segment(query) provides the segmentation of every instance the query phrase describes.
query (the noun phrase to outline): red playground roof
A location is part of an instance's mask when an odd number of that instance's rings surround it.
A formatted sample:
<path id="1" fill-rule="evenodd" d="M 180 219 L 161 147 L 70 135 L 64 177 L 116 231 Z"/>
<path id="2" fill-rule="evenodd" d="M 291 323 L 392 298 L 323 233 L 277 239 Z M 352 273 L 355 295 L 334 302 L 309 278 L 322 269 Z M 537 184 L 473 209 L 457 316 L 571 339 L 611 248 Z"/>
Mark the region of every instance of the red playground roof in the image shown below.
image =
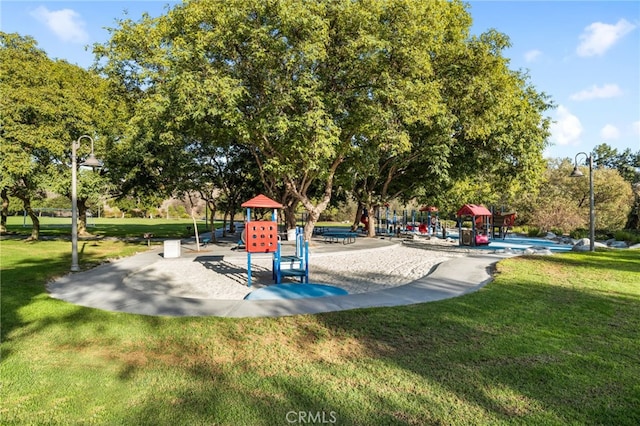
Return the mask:
<path id="1" fill-rule="evenodd" d="M 457 216 L 492 216 L 492 213 L 485 207 L 481 205 L 467 204 L 457 211 Z"/>
<path id="2" fill-rule="evenodd" d="M 258 208 L 282 208 L 283 205 L 269 198 L 262 194 L 261 194 L 247 201 L 241 205 L 241 207 Z"/>

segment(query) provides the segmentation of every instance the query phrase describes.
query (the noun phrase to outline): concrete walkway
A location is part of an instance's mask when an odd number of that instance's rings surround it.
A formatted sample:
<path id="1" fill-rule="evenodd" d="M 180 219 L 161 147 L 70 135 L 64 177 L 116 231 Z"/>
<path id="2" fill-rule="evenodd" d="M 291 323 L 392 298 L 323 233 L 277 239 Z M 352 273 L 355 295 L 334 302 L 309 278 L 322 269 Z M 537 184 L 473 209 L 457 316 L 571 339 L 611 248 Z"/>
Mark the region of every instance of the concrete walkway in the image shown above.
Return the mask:
<path id="1" fill-rule="evenodd" d="M 143 292 L 122 284 L 125 277 L 132 277 L 134 273 L 157 261 L 162 253 L 162 247 L 110 263 L 82 272 L 67 275 L 46 285 L 51 297 L 83 306 L 106 310 L 158 316 L 209 316 L 232 317 L 274 317 L 301 314 L 310 314 L 373 307 L 385 307 L 415 304 L 450 298 L 475 291 L 492 280 L 491 269 L 496 262 L 511 255 L 486 253 L 471 254 L 467 256 L 454 258 L 438 265 L 432 273 L 407 285 L 366 293 L 303 299 L 255 300 L 226 300 L 186 298 Z M 376 245 L 393 243 L 387 240 L 359 239 L 355 244 L 328 246 L 323 250 L 366 250 Z M 229 251 L 229 246 L 217 246 Z M 401 243 L 397 240 L 393 244 Z"/>

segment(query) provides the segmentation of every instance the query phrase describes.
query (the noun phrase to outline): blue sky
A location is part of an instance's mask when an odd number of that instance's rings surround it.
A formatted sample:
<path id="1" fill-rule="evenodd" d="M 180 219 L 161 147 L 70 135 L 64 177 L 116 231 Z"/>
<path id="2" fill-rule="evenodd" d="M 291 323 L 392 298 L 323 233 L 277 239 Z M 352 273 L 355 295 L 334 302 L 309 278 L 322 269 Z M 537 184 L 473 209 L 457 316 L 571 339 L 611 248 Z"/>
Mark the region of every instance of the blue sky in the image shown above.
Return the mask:
<path id="1" fill-rule="evenodd" d="M 590 152 L 599 143 L 607 143 L 621 151 L 628 148 L 635 152 L 640 151 L 640 2 L 635 0 L 621 1 L 468 1 L 473 21 L 472 34 L 479 34 L 491 28 L 507 34 L 513 46 L 504 53 L 510 60 L 510 68 L 527 70 L 535 87 L 551 96 L 556 108 L 548 113 L 554 121 L 550 141 L 553 145 L 544 152 L 547 157 L 573 157 L 580 151 Z M 0 30 L 33 36 L 50 57 L 64 59 L 84 67 L 91 65 L 93 56 L 87 46 L 108 40 L 107 27 L 115 27 L 117 19 L 127 17 L 136 20 L 145 12 L 155 16 L 165 12 L 167 6 L 177 2 L 149 0 L 115 1 L 21 1 L 3 0 L 0 4 Z"/>

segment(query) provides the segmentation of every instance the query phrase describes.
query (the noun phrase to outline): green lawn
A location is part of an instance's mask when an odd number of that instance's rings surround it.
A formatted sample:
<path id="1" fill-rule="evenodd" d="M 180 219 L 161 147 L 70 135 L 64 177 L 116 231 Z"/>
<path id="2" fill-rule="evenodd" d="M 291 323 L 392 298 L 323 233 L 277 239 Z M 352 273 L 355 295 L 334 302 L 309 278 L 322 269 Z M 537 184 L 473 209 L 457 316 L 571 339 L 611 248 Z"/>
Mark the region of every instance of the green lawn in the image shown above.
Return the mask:
<path id="1" fill-rule="evenodd" d="M 134 218 L 121 219 L 117 218 L 94 218 L 89 223 L 88 231 L 92 234 L 98 236 L 127 237 L 142 238 L 145 233 L 151 233 L 158 238 L 165 238 L 188 237 L 193 236 L 193 221 L 189 219 L 166 219 L 158 218 L 154 219 Z M 41 235 L 54 236 L 71 236 L 71 218 L 62 218 L 40 217 Z M 12 216 L 8 218 L 7 231 L 27 236 L 31 235 L 31 221 L 27 217 L 26 225 L 22 216 Z M 198 219 L 197 224 L 199 232 L 208 232 L 204 221 Z M 218 222 L 215 226 L 220 227 L 223 222 Z"/>
<path id="2" fill-rule="evenodd" d="M 365 425 L 482 424 L 595 424 L 640 425 L 640 252 L 630 250 L 507 259 L 499 264 L 495 281 L 478 292 L 451 300 L 405 307 L 360 310 L 309 316 L 251 319 L 149 317 L 83 308 L 48 298 L 44 288 L 45 281 L 68 270 L 70 243 L 59 241 L 31 242 L 5 240 L 1 241 L 2 342 L 0 423 L 5 424 L 268 425 L 310 422 Z M 85 243 L 80 257 L 84 266 L 143 249 L 144 245 L 104 241 Z"/>

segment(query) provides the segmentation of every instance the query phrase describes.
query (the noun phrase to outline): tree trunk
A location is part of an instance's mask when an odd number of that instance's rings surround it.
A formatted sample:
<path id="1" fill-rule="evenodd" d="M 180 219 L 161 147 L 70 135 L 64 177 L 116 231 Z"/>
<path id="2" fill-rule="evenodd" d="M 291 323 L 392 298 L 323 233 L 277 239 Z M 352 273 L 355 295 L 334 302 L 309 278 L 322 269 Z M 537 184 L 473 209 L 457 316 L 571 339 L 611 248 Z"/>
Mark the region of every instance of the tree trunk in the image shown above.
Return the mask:
<path id="1" fill-rule="evenodd" d="M 77 224 L 78 228 L 78 236 L 85 237 L 93 236 L 87 230 L 87 211 L 88 209 L 86 204 L 87 200 L 86 198 L 77 198 L 78 216 L 78 220 Z"/>
<path id="2" fill-rule="evenodd" d="M 216 206 L 215 202 L 211 201 L 207 201 L 208 207 L 210 212 L 211 234 L 211 242 L 217 242 L 216 238 L 216 234 L 215 221 Z"/>
<path id="3" fill-rule="evenodd" d="M 229 212 L 230 218 L 230 226 L 229 228 L 231 233 L 235 234 L 236 232 L 235 217 L 237 210 L 237 203 L 235 200 L 230 203 L 229 209 L 230 208 Z"/>
<path id="4" fill-rule="evenodd" d="M 369 204 L 367 208 L 367 209 L 369 213 L 369 218 L 367 232 L 367 237 L 375 237 L 376 235 L 376 217 L 378 217 L 378 207 L 371 204 Z"/>
<path id="5" fill-rule="evenodd" d="M 22 199 L 24 205 L 24 209 L 32 220 L 32 228 L 31 235 L 28 240 L 35 240 L 35 241 L 39 240 L 40 228 L 40 224 L 39 219 L 31 207 L 30 202 L 30 198 L 27 197 Z"/>
<path id="6" fill-rule="evenodd" d="M 8 214 L 9 200 L 6 186 L 0 192 L 0 197 L 2 201 L 1 213 L 0 226 L 0 233 L 6 233 L 7 231 L 6 225 L 7 221 Z"/>
<path id="7" fill-rule="evenodd" d="M 362 201 L 358 201 L 357 207 L 354 220 L 351 227 L 351 231 L 357 231 L 360 225 L 364 208 Z"/>
<path id="8" fill-rule="evenodd" d="M 296 187 L 295 182 L 291 181 L 286 182 L 287 190 L 298 202 L 302 203 L 308 214 L 306 223 L 304 227 L 304 237 L 305 241 L 310 241 L 312 237 L 314 228 L 318 220 L 320 215 L 327 207 L 331 199 L 333 182 L 336 170 L 342 160 L 342 157 L 336 159 L 331 166 L 329 174 L 325 181 L 325 189 L 320 201 L 315 206 L 307 195 L 308 185 L 302 187 L 300 192 Z"/>
<path id="9" fill-rule="evenodd" d="M 223 214 L 222 229 L 222 236 L 225 237 L 227 236 L 227 217 L 231 215 L 230 214 L 229 209 L 225 210 Z"/>
<path id="10" fill-rule="evenodd" d="M 287 230 L 296 228 L 297 222 L 296 215 L 296 211 L 299 201 L 293 200 L 284 206 L 283 211 L 285 224 Z"/>
<path id="11" fill-rule="evenodd" d="M 305 241 L 310 241 L 313 234 L 313 230 L 319 218 L 320 214 L 324 209 L 318 209 L 317 207 L 307 211 L 308 213 L 307 220 L 304 227 L 304 237 Z"/>

